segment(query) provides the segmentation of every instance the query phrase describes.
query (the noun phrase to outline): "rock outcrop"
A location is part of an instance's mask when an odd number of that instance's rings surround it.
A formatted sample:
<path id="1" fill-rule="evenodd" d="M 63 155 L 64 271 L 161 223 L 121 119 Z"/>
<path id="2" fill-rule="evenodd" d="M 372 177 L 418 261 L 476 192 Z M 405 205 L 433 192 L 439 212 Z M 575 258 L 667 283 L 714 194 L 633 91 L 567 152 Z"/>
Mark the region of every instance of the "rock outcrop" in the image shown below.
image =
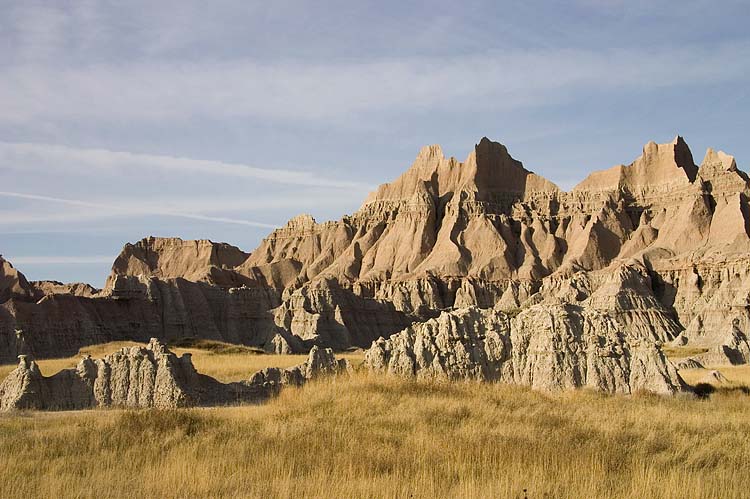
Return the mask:
<path id="1" fill-rule="evenodd" d="M 105 288 L 110 289 L 112 280 L 117 276 L 146 276 L 164 279 L 179 278 L 194 281 L 205 279 L 211 268 L 231 269 L 243 263 L 249 255 L 235 247 L 225 243 L 216 243 L 207 240 L 185 241 L 178 238 L 159 238 L 149 237 L 133 245 L 128 243 L 114 262 L 111 275 Z"/>
<path id="2" fill-rule="evenodd" d="M 723 385 L 729 383 L 729 381 L 720 371 L 714 370 L 709 372 L 697 383 L 700 384 L 719 385 Z"/>
<path id="3" fill-rule="evenodd" d="M 273 389 L 287 385 L 294 386 L 300 386 L 307 381 L 323 376 L 351 373 L 352 369 L 347 359 L 337 359 L 332 350 L 313 346 L 309 353 L 308 360 L 297 366 L 285 369 L 279 368 L 267 368 L 256 373 L 249 380 L 249 385 Z"/>
<path id="4" fill-rule="evenodd" d="M 90 298 L 96 296 L 101 290 L 95 288 L 89 284 L 85 283 L 64 283 L 57 281 L 48 281 L 33 281 L 30 283 L 35 293 L 35 298 L 40 299 L 47 295 L 70 295 Z"/>
<path id="5" fill-rule="evenodd" d="M 83 358 L 75 369 L 65 369 L 50 377 L 43 376 L 35 362 L 25 355 L 19 356 L 19 365 L 0 385 L 0 411 L 25 409 L 42 410 L 74 410 L 98 407 L 171 408 L 228 404 L 261 401 L 276 393 L 285 385 L 299 386 L 318 376 L 347 373 L 350 369 L 347 360 L 337 360 L 330 349 L 312 348 L 307 362 L 289 369 L 267 369 L 252 376 L 248 381 L 224 384 L 210 377 L 198 373 L 193 366 L 190 353 L 178 358 L 156 339 L 152 339 L 148 346 L 125 348 L 100 360 L 93 360 L 89 357 Z"/>
<path id="6" fill-rule="evenodd" d="M 4 303 L 13 298 L 20 299 L 29 299 L 34 297 L 33 288 L 22 273 L 18 272 L 11 263 L 6 260 L 0 254 L 0 303 Z"/>
<path id="7" fill-rule="evenodd" d="M 388 339 L 378 339 L 365 354 L 365 363 L 370 369 L 409 377 L 457 380 L 466 379 L 512 383 L 550 391 L 579 388 L 589 388 L 605 392 L 626 394 L 642 391 L 673 395 L 685 386 L 673 365 L 665 357 L 656 342 L 630 336 L 620 330 L 610 317 L 595 310 L 569 305 L 542 306 L 536 304 L 513 318 L 502 312 L 469 308 L 443 313 L 440 317 L 412 326 Z"/>
<path id="8" fill-rule="evenodd" d="M 445 157 L 439 146 L 424 147 L 405 174 L 373 192 L 357 212 L 337 221 L 318 223 L 309 215 L 298 216 L 271 234 L 249 255 L 229 245 L 204 241 L 151 238 L 124 247 L 102 292 L 59 293 L 47 285 L 42 295 L 4 264 L 0 293 L 0 361 L 12 361 L 21 351 L 14 331 L 24 330 L 26 350 L 38 356 L 70 355 L 86 344 L 125 339 L 145 341 L 152 337 L 170 340 L 191 336 L 256 346 L 271 352 L 306 352 L 315 345 L 342 349 L 354 346 L 367 348 L 380 337 L 387 338 L 412 324 L 434 319 L 444 311 L 462 307 L 495 308 L 514 314 L 537 305 L 571 305 L 603 316 L 630 338 L 707 348 L 710 358 L 697 359 L 704 364 L 750 361 L 750 184 L 731 156 L 710 149 L 699 167 L 684 140 L 679 137 L 666 144 L 647 143 L 635 161 L 592 174 L 568 193 L 526 168 L 500 144 L 483 138 L 463 162 Z"/>

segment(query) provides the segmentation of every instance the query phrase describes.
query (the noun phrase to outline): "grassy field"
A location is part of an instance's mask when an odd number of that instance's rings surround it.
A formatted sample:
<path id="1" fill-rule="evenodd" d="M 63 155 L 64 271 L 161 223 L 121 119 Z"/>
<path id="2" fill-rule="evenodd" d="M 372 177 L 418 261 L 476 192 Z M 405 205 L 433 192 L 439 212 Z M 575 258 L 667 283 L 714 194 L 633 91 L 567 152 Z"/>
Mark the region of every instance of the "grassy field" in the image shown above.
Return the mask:
<path id="1" fill-rule="evenodd" d="M 730 386 L 746 386 L 750 387 L 750 365 L 740 365 L 736 366 L 710 366 L 705 369 L 693 369 L 681 370 L 680 374 L 687 383 L 693 386 L 703 381 L 712 370 L 717 370 L 723 374 Z"/>
<path id="2" fill-rule="evenodd" d="M 609 396 L 583 391 L 554 394 L 534 392 L 521 387 L 468 383 L 413 382 L 361 374 L 318 381 L 299 389 L 288 389 L 265 405 L 173 411 L 98 410 L 62 413 L 25 413 L 0 416 L 0 497 L 324 497 L 329 498 L 536 497 L 696 497 L 747 497 L 750 481 L 746 466 L 750 459 L 750 397 L 739 391 L 718 391 L 705 400 L 693 397 Z M 300 363 L 305 356 L 272 356 L 243 351 L 225 351 L 204 345 L 190 348 L 198 370 L 226 380 L 247 378 L 249 372 L 271 365 L 283 366 Z M 750 366 L 720 368 L 732 384 L 750 383 Z M 45 374 L 76 364 L 77 358 L 41 361 Z M 109 344 L 86 350 L 97 358 L 125 345 Z M 709 371 L 690 370 L 685 377 L 696 382 Z M 361 362 L 361 354 L 350 354 L 351 361 Z"/>
<path id="3" fill-rule="evenodd" d="M 341 498 L 524 497 L 524 488 L 528 497 L 746 497 L 750 482 L 747 465 L 750 459 L 750 397 L 718 394 L 705 401 L 687 397 L 609 397 L 583 391 L 552 395 L 509 386 L 466 383 L 419 383 L 359 374 L 354 377 L 324 380 L 299 389 L 289 389 L 266 405 L 177 411 L 98 411 L 0 416 L 0 497 L 316 497 Z"/>

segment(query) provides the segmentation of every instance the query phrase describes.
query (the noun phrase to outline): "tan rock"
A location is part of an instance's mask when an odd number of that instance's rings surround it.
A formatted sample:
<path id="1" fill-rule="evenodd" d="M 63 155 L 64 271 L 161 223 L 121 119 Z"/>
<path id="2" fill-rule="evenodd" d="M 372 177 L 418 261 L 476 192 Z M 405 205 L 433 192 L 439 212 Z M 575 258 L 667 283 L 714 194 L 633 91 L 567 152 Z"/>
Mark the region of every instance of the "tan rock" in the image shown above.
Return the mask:
<path id="1" fill-rule="evenodd" d="M 33 297 L 33 288 L 26 279 L 24 275 L 16 270 L 11 263 L 6 260 L 0 254 L 0 303 L 4 303 L 12 298 L 25 299 L 29 299 Z"/>
<path id="2" fill-rule="evenodd" d="M 226 268 L 230 269 L 242 264 L 250 256 L 235 247 L 224 243 L 216 243 L 207 240 L 185 241 L 178 238 L 162 238 L 148 237 L 135 244 L 127 244 L 115 261 L 105 289 L 110 289 L 115 276 L 145 276 L 163 279 L 178 278 L 194 281 L 203 280 L 211 267 Z"/>
<path id="3" fill-rule="evenodd" d="M 643 390 L 663 394 L 673 394 L 682 389 L 684 385 L 675 368 L 666 359 L 656 343 L 645 340 L 628 341 L 618 330 L 615 321 L 599 312 L 569 305 L 531 307 L 512 319 L 501 312 L 469 308 L 444 313 L 439 318 L 412 326 L 388 339 L 378 339 L 365 354 L 365 364 L 372 370 L 419 378 L 470 379 L 520 384 L 551 391 L 578 388 L 590 388 L 611 393 L 632 393 Z"/>
<path id="4" fill-rule="evenodd" d="M 686 186 L 695 180 L 698 168 L 693 161 L 692 153 L 682 137 L 677 136 L 671 143 L 659 145 L 652 141 L 646 144 L 643 149 L 643 154 L 628 166 L 619 165 L 607 170 L 593 173 L 573 189 L 576 191 L 618 191 L 623 190 L 637 196 L 648 196 L 648 191 L 670 189 Z"/>
<path id="5" fill-rule="evenodd" d="M 30 283 L 36 293 L 36 298 L 40 300 L 43 296 L 50 295 L 70 295 L 84 297 L 92 297 L 97 295 L 101 291 L 86 283 L 64 283 L 57 281 L 34 281 Z"/>
<path id="6" fill-rule="evenodd" d="M 704 377 L 702 377 L 698 383 L 699 384 L 721 385 L 729 383 L 729 381 L 720 371 L 716 370 L 712 370 L 707 373 Z"/>
<path id="7" fill-rule="evenodd" d="M 156 339 L 152 339 L 146 348 L 138 347 L 125 348 L 100 360 L 82 359 L 75 369 L 65 369 L 50 377 L 44 377 L 34 361 L 23 355 L 19 357 L 19 365 L 0 385 L 0 411 L 24 409 L 53 410 L 85 409 L 94 407 L 173 408 L 261 401 L 276 393 L 285 385 L 300 385 L 319 376 L 345 374 L 351 371 L 348 361 L 337 359 L 331 350 L 313 347 L 306 362 L 289 369 L 267 369 L 255 374 L 246 382 L 224 384 L 195 371 L 189 353 L 178 358 Z"/>
<path id="8" fill-rule="evenodd" d="M 438 145 L 425 147 L 404 175 L 373 192 L 357 212 L 334 222 L 317 223 L 310 215 L 301 215 L 268 236 L 250 256 L 232 246 L 204 241 L 152 238 L 124 247 L 103 293 L 90 296 L 71 288 L 69 293 L 28 291 L 20 278 L 12 277 L 15 289 L 0 306 L 0 361 L 12 361 L 22 350 L 14 331 L 25 331 L 25 350 L 40 356 L 73 354 L 83 345 L 119 339 L 202 337 L 255 346 L 272 351 L 306 351 L 315 344 L 342 349 L 352 346 L 368 347 L 378 336 L 388 337 L 415 322 L 424 322 L 451 308 L 475 306 L 518 314 L 535 305 L 575 305 L 608 316 L 630 340 L 670 341 L 678 335 L 690 344 L 702 345 L 726 362 L 745 362 L 749 357 L 750 314 L 746 310 L 750 247 L 748 179 L 731 156 L 710 150 L 698 169 L 685 142 L 679 137 L 667 144 L 648 143 L 635 161 L 593 174 L 567 194 L 526 168 L 502 145 L 483 138 L 463 162 L 445 157 Z"/>

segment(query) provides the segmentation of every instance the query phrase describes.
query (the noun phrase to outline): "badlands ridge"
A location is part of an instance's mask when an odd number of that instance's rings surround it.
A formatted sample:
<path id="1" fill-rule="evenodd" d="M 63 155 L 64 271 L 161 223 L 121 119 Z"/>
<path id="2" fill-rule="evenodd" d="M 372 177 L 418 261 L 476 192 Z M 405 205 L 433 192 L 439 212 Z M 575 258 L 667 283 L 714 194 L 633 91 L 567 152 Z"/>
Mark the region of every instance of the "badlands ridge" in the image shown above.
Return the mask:
<path id="1" fill-rule="evenodd" d="M 750 362 L 750 215 L 748 178 L 729 155 L 709 149 L 699 167 L 682 137 L 666 144 L 648 143 L 634 162 L 593 173 L 568 193 L 526 169 L 500 144 L 483 138 L 463 163 L 444 156 L 439 146 L 424 147 L 404 175 L 374 191 L 357 212 L 338 221 L 322 223 L 302 214 L 271 234 L 250 254 L 228 244 L 152 237 L 124 246 L 102 291 L 87 285 L 30 281 L 0 257 L 0 362 L 15 362 L 18 355 L 70 356 L 83 346 L 117 340 L 166 341 L 196 337 L 254 346 L 276 353 L 309 352 L 314 346 L 342 350 L 354 347 L 367 348 L 365 364 L 372 369 L 417 377 L 471 378 L 523 384 L 543 389 L 590 387 L 615 394 L 643 390 L 671 394 L 685 387 L 675 368 L 661 351 L 662 345 L 689 346 L 695 353 L 690 365 Z M 157 364 L 154 349 L 144 355 Z"/>

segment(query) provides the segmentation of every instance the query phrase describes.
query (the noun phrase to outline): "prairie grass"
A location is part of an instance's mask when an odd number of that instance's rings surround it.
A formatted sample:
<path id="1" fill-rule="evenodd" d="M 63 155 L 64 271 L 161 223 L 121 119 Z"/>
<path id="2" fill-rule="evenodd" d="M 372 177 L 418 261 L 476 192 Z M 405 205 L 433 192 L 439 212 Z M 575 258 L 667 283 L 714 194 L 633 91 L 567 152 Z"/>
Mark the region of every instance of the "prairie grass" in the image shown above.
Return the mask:
<path id="1" fill-rule="evenodd" d="M 694 356 L 706 353 L 709 349 L 704 347 L 684 346 L 679 346 L 663 345 L 662 350 L 667 357 L 675 359 L 680 359 Z"/>
<path id="2" fill-rule="evenodd" d="M 750 458 L 750 397 L 717 394 L 704 401 L 692 397 L 608 396 L 583 391 L 547 395 L 519 387 L 470 383 L 417 382 L 361 374 L 324 380 L 296 389 L 288 389 L 265 405 L 174 411 L 136 411 L 102 410 L 73 413 L 25 414 L 0 417 L 0 497 L 309 497 L 348 498 L 525 497 L 573 497 L 664 497 L 669 498 L 746 497 L 750 484 L 746 464 Z"/>
<path id="3" fill-rule="evenodd" d="M 750 365 L 722 365 L 720 366 L 709 366 L 704 369 L 688 369 L 680 370 L 680 374 L 687 383 L 691 385 L 695 385 L 703 380 L 713 370 L 719 371 L 727 380 L 730 385 L 739 386 L 750 386 Z"/>
<path id="4" fill-rule="evenodd" d="M 391 498 L 482 497 L 665 497 L 669 498 L 746 497 L 750 482 L 746 468 L 750 458 L 750 399 L 740 391 L 720 390 L 706 397 L 608 396 L 581 390 L 554 395 L 506 385 L 466 383 L 417 382 L 358 373 L 353 376 L 319 380 L 300 389 L 288 389 L 265 405 L 169 411 L 100 410 L 60 413 L 23 413 L 0 415 L 0 497 L 260 497 Z M 198 370 L 225 380 L 246 379 L 252 371 L 266 367 L 295 365 L 306 356 L 280 356 L 192 347 L 174 349 L 179 354 L 190 350 Z M 719 369 L 733 385 L 750 384 L 750 366 L 723 366 Z M 79 357 L 39 361 L 45 374 L 74 365 Z M 135 343 L 114 343 L 81 350 L 97 358 Z M 709 370 L 684 371 L 687 380 L 699 381 Z M 344 354 L 355 363 L 361 363 L 362 353 Z"/>
<path id="5" fill-rule="evenodd" d="M 169 344 L 170 348 L 177 348 L 198 349 L 208 351 L 217 354 L 263 354 L 267 353 L 262 348 L 233 344 L 214 340 L 187 337 L 175 341 Z"/>

